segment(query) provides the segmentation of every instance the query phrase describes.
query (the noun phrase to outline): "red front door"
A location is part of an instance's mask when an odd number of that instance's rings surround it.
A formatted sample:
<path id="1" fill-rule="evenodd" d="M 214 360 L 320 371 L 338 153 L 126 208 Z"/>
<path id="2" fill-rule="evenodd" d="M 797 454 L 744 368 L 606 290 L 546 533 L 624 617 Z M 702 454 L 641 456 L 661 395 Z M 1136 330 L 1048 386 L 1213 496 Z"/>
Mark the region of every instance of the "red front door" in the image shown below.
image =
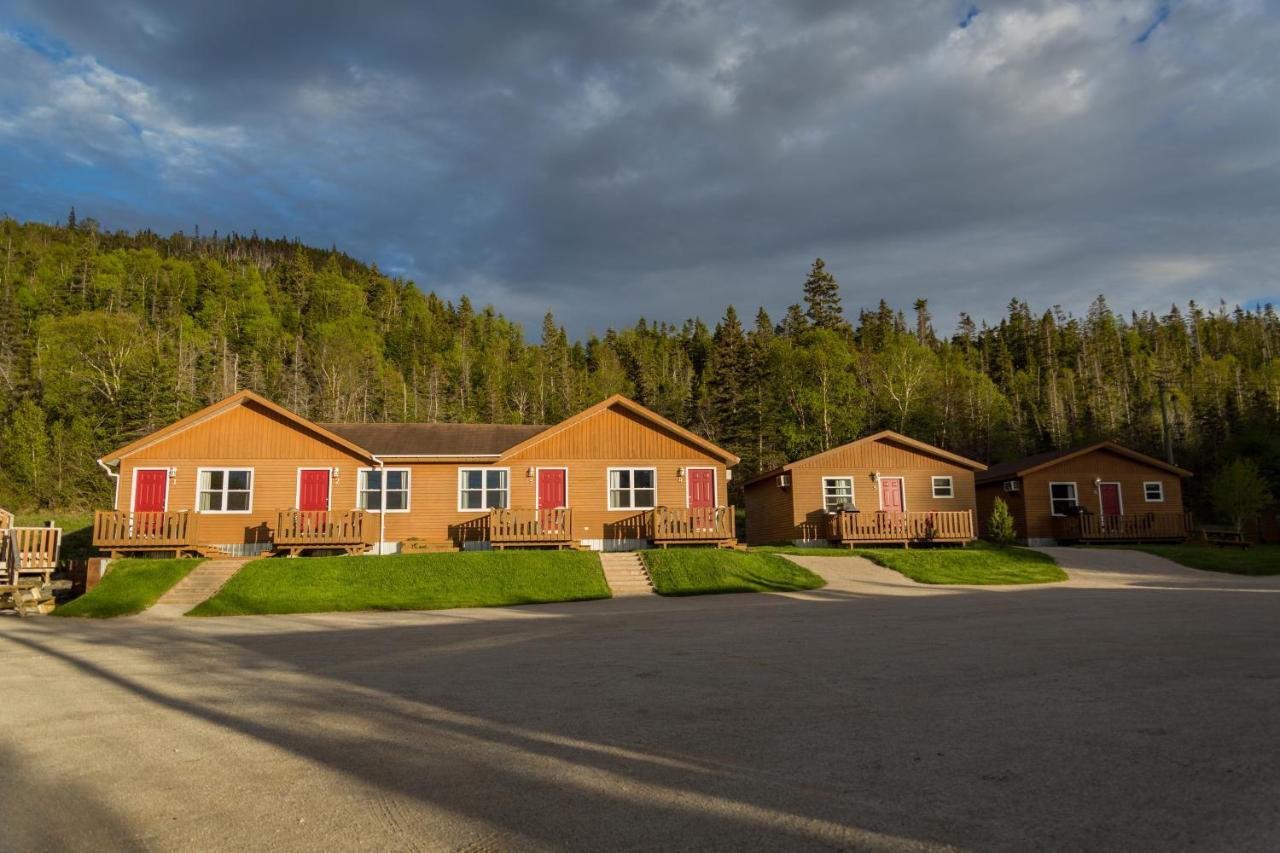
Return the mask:
<path id="1" fill-rule="evenodd" d="M 904 499 L 901 478 L 880 478 L 881 508 L 884 512 L 899 513 L 904 512 Z"/>
<path id="2" fill-rule="evenodd" d="M 715 469 L 691 468 L 687 472 L 688 504 L 690 508 L 707 508 L 714 507 L 716 503 L 715 486 Z"/>
<path id="3" fill-rule="evenodd" d="M 1101 511 L 1103 515 L 1118 515 L 1122 514 L 1120 485 L 1116 483 L 1100 483 L 1099 488 Z"/>
<path id="4" fill-rule="evenodd" d="M 567 506 L 567 473 L 565 469 L 548 468 L 550 469 L 539 469 L 537 473 L 537 507 L 542 528 L 549 530 L 559 530 L 562 524 L 561 513 L 547 512 L 549 510 L 561 509 Z"/>
<path id="5" fill-rule="evenodd" d="M 134 511 L 139 512 L 162 512 L 166 510 L 168 477 L 168 469 L 146 469 L 136 471 L 134 502 Z"/>
<path id="6" fill-rule="evenodd" d="M 302 511 L 328 511 L 330 501 L 330 469 L 314 469 L 300 471 L 299 496 L 299 504 L 298 509 Z"/>

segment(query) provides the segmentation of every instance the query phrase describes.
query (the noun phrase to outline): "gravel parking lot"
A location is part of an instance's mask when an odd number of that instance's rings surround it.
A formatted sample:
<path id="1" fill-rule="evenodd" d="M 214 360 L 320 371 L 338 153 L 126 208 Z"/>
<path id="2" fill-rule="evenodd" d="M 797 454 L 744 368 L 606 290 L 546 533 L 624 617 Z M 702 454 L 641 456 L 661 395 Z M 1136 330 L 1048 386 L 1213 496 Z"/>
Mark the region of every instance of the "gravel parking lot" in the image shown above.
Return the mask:
<path id="1" fill-rule="evenodd" d="M 1028 588 L 921 587 L 855 558 L 798 558 L 833 582 L 814 593 L 622 600 L 487 610 L 198 620 L 146 616 L 108 621 L 0 618 L 0 693 L 8 736 L 0 741 L 0 849 L 371 849 L 375 850 L 684 849 L 1136 849 L 1275 850 L 1280 848 L 1280 578 L 1249 578 L 1190 571 L 1143 554 L 1072 549 L 1054 552 L 1073 577 L 1070 583 Z"/>

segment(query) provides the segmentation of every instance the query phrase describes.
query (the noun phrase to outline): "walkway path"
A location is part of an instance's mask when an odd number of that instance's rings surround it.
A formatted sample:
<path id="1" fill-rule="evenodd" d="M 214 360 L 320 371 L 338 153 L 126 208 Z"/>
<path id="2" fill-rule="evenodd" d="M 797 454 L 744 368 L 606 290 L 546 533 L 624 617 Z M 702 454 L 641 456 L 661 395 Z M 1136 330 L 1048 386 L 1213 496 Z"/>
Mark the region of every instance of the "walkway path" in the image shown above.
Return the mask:
<path id="1" fill-rule="evenodd" d="M 238 570 L 250 560 L 244 558 L 236 559 L 218 559 L 208 560 L 200 564 L 160 598 L 150 611 L 155 615 L 180 615 L 209 598 L 222 588 Z"/>

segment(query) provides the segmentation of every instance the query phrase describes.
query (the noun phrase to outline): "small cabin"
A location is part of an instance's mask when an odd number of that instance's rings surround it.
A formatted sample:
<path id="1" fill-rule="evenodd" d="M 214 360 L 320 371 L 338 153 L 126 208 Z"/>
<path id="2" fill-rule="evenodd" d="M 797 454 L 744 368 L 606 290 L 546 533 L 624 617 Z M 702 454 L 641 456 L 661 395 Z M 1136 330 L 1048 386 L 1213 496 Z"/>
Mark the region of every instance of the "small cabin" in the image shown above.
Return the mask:
<path id="1" fill-rule="evenodd" d="M 759 475 L 745 484 L 748 544 L 792 544 L 805 546 L 926 543 L 962 543 L 975 539 L 975 473 L 986 469 L 983 464 L 892 431 L 885 430 Z"/>
<path id="2" fill-rule="evenodd" d="M 1013 518 L 1018 541 L 1022 544 L 1049 545 L 1061 542 L 1096 542 L 1181 541 L 1189 535 L 1190 521 L 1183 504 L 1182 479 L 1193 475 L 1188 470 L 1106 440 L 1077 448 L 1032 455 L 992 466 L 977 476 L 979 522 L 984 534 L 997 497 L 1005 501 Z"/>
<path id="3" fill-rule="evenodd" d="M 675 544 L 735 545 L 734 511 L 725 501 L 736 456 L 629 399 L 617 394 L 555 425 L 313 422 L 246 390 L 142 438 L 100 459 L 116 483 L 115 508 L 95 515 L 94 544 L 112 555 L 142 551 L 243 556 L 267 552 L 440 550 L 454 548 L 550 547 L 619 550 Z"/>

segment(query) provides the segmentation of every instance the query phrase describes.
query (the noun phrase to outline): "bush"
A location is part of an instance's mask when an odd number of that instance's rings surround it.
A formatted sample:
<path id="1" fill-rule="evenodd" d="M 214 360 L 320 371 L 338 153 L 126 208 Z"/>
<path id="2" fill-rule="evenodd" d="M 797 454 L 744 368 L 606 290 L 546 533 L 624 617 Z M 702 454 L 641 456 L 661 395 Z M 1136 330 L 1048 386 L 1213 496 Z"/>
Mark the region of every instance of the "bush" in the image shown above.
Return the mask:
<path id="1" fill-rule="evenodd" d="M 1234 524 L 1240 530 L 1246 518 L 1257 515 L 1271 502 L 1271 495 L 1267 484 L 1256 465 L 1249 459 L 1236 459 L 1219 473 L 1212 482 L 1210 489 L 1213 506 L 1216 512 L 1222 519 Z"/>
<path id="2" fill-rule="evenodd" d="M 999 545 L 1010 545 L 1016 540 L 1016 532 L 1013 518 L 1005 501 L 1001 498 L 997 497 L 992 511 L 988 521 L 988 527 L 987 538 L 992 542 Z"/>

